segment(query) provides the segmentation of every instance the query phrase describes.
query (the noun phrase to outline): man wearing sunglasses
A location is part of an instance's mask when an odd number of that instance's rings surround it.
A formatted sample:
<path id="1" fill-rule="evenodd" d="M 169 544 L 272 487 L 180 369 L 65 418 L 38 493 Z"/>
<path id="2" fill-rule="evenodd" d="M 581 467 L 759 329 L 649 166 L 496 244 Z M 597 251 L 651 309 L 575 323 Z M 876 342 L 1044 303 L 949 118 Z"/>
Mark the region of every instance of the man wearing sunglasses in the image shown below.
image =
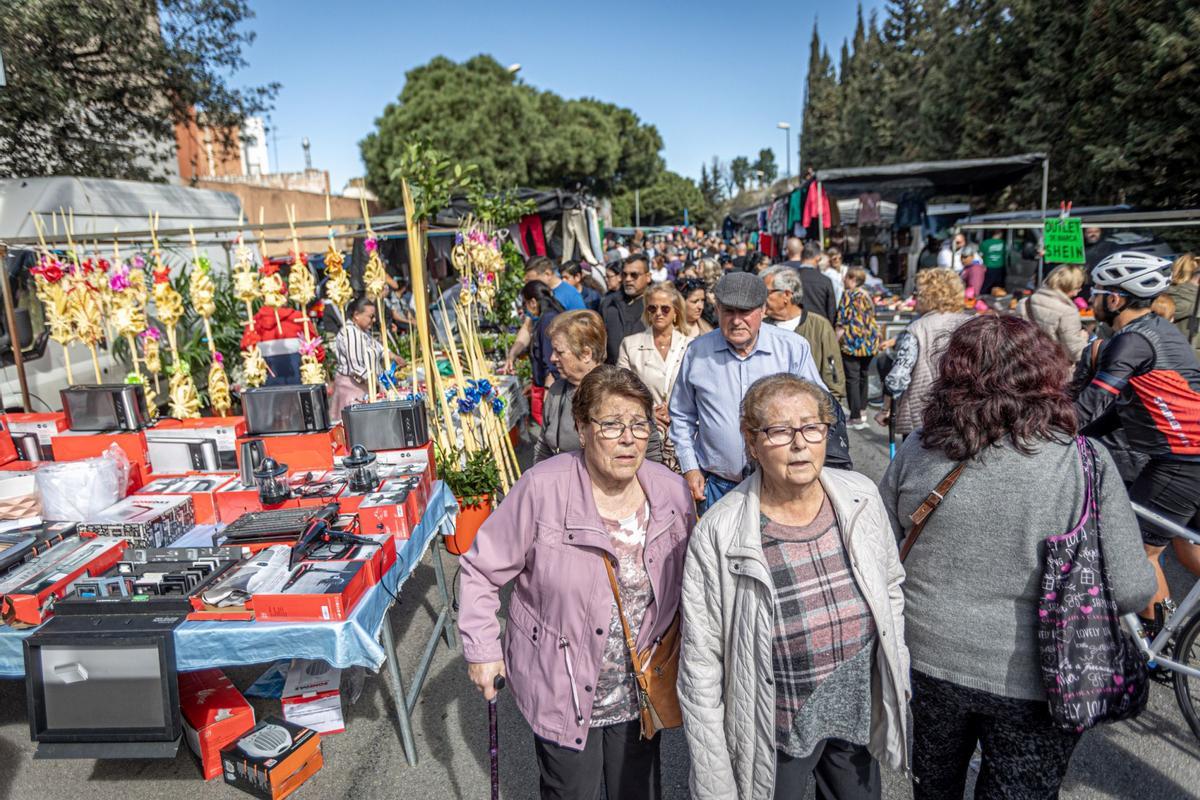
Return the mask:
<path id="1" fill-rule="evenodd" d="M 619 352 L 621 341 L 628 335 L 645 330 L 643 319 L 644 306 L 643 296 L 650 283 L 649 262 L 645 255 L 638 253 L 626 258 L 622 266 L 620 292 L 612 292 L 604 297 L 600 305 L 600 311 L 607 333 L 607 352 L 606 363 L 615 365 Z"/>
<path id="2" fill-rule="evenodd" d="M 792 332 L 763 323 L 768 291 L 761 276 L 736 271 L 720 278 L 714 290 L 720 328 L 695 339 L 685 353 L 670 400 L 670 435 L 681 468 L 695 498 L 706 510 L 747 476 L 749 468 L 740 428 L 740 406 L 747 389 L 759 378 L 780 373 L 792 374 L 826 388 L 806 340 Z M 830 430 L 826 462 L 828 466 L 847 467 L 851 466 L 844 417 L 839 405 L 834 401 L 835 422 Z"/>

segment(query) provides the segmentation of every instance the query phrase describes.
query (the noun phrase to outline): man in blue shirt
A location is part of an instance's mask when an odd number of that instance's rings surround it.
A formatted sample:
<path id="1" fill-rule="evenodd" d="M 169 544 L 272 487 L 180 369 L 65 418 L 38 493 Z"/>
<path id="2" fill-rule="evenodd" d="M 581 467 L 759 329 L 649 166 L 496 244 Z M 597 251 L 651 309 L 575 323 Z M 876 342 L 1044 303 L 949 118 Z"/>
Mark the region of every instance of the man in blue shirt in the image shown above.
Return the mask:
<path id="1" fill-rule="evenodd" d="M 578 290 L 569 283 L 561 279 L 556 270 L 553 261 L 545 257 L 535 257 L 527 263 L 525 273 L 525 281 L 540 280 L 548 286 L 563 307 L 564 311 L 577 310 L 584 310 L 586 306 L 582 296 Z"/>
<path id="2" fill-rule="evenodd" d="M 740 430 L 740 405 L 747 390 L 760 377 L 787 372 L 825 387 L 807 341 L 793 332 L 762 324 L 768 289 L 760 276 L 743 272 L 732 272 L 722 277 L 714 288 L 720 328 L 695 339 L 685 352 L 670 400 L 670 434 L 678 461 L 695 499 L 707 509 L 746 477 L 751 470 L 746 458 L 744 442 Z M 837 422 L 830 431 L 829 466 L 849 466 L 848 444 L 839 404 L 833 403 Z"/>

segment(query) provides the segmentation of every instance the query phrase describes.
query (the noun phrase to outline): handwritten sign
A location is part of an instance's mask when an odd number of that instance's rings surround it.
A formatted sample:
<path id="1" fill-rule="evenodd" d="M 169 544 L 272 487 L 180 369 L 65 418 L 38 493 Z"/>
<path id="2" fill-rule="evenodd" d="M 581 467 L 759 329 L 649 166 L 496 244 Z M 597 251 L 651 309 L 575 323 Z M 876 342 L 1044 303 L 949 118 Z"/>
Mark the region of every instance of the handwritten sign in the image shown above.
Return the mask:
<path id="1" fill-rule="evenodd" d="M 1063 218 L 1061 219 L 1047 219 L 1044 223 L 1044 236 L 1045 262 L 1065 264 L 1085 264 L 1084 245 L 1081 222 L 1080 218 Z"/>

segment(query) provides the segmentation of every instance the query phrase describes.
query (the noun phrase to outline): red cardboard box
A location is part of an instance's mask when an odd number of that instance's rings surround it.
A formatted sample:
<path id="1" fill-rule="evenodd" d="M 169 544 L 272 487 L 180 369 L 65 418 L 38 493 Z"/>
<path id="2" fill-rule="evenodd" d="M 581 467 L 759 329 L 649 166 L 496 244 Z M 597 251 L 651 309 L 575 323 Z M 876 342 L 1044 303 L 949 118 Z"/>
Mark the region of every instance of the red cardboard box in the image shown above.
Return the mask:
<path id="1" fill-rule="evenodd" d="M 264 453 L 282 464 L 287 464 L 289 471 L 320 470 L 333 469 L 335 456 L 344 455 L 346 451 L 344 429 L 338 424 L 327 431 L 298 434 L 280 434 L 243 437 L 238 439 L 239 467 L 240 463 L 241 442 L 251 439 L 262 440 Z"/>
<path id="2" fill-rule="evenodd" d="M 101 456 L 114 443 L 124 451 L 130 462 L 130 491 L 135 491 L 144 485 L 151 471 L 144 432 L 78 432 L 67 430 L 52 436 L 52 447 L 57 461 L 68 461 Z"/>
<path id="3" fill-rule="evenodd" d="M 51 441 L 53 435 L 67 429 L 66 414 L 60 411 L 49 413 L 12 413 L 4 415 L 8 422 L 10 433 L 30 433 L 37 436 L 41 451 L 43 460 L 50 460 L 54 459 Z"/>
<path id="4" fill-rule="evenodd" d="M 41 624 L 50 615 L 43 610 L 51 597 L 60 599 L 68 594 L 74 582 L 86 574 L 93 577 L 101 575 L 115 566 L 128 545 L 124 539 L 96 538 L 81 538 L 75 540 L 80 546 L 74 549 L 62 543 L 71 554 L 66 559 L 50 563 L 45 559 L 34 558 L 4 575 L 5 581 L 15 581 L 17 573 L 25 573 L 28 577 L 21 585 L 5 591 L 0 601 L 0 613 L 7 624 L 22 626 Z M 85 547 L 89 549 L 89 557 L 80 563 L 75 554 Z M 45 552 L 54 553 L 53 547 Z"/>
<path id="5" fill-rule="evenodd" d="M 195 520 L 196 524 L 210 524 L 218 521 L 216 506 L 216 492 L 222 487 L 234 481 L 237 477 L 233 474 L 211 473 L 191 473 L 183 475 L 157 476 L 139 490 L 136 494 L 179 495 L 189 495 L 193 500 Z"/>
<path id="6" fill-rule="evenodd" d="M 315 580 L 337 579 L 340 588 L 323 593 L 298 591 L 291 593 L 269 594 L 255 594 L 245 607 L 253 611 L 257 622 L 289 620 L 296 621 L 329 621 L 346 619 L 355 605 L 369 586 L 373 584 L 373 571 L 367 562 L 348 561 L 344 562 L 329 561 L 325 562 L 302 562 L 296 569 L 307 568 L 306 572 Z"/>
<path id="7" fill-rule="evenodd" d="M 206 669 L 193 672 L 179 673 L 178 680 L 181 709 L 184 720 L 184 734 L 190 748 L 200 759 L 202 772 L 207 781 L 222 774 L 221 750 L 238 739 L 255 725 L 254 710 L 221 669 Z"/>
<path id="8" fill-rule="evenodd" d="M 358 505 L 358 514 L 363 534 L 388 534 L 401 539 L 407 539 L 420 518 L 414 493 L 406 489 L 395 491 L 388 491 L 386 482 L 381 490 L 364 497 Z"/>
<path id="9" fill-rule="evenodd" d="M 9 422 L 0 416 L 0 464 L 8 463 L 17 460 L 18 455 L 15 444 L 11 436 L 11 430 Z"/>

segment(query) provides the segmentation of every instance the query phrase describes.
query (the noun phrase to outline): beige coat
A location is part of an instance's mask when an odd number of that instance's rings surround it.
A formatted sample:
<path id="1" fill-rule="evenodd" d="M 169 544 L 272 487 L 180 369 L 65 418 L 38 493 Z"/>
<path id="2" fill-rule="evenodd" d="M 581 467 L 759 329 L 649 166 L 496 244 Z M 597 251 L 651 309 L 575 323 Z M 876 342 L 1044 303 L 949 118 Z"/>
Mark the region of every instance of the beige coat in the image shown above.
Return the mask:
<path id="1" fill-rule="evenodd" d="M 773 797 L 776 770 L 775 693 L 773 682 L 774 589 L 761 546 L 759 494 L 762 479 L 757 471 L 704 514 L 691 536 L 685 565 L 681 608 L 683 637 L 677 686 L 691 760 L 690 791 L 694 800 L 769 800 Z M 906 706 L 910 692 L 908 651 L 904 641 L 903 573 L 893 531 L 874 481 L 856 473 L 826 467 L 819 477 L 834 510 L 855 577 L 872 614 L 879 636 L 872 676 L 872 719 L 869 752 L 883 764 L 908 771 Z"/>
<path id="2" fill-rule="evenodd" d="M 627 335 L 621 343 L 616 366 L 632 370 L 646 385 L 652 394 L 655 405 L 666 403 L 669 399 L 686 348 L 691 339 L 673 328 L 671 342 L 666 359 L 662 357 L 654 343 L 652 331 L 648 329 L 642 332 Z"/>
<path id="3" fill-rule="evenodd" d="M 1034 294 L 1022 301 L 1019 307 L 1022 316 L 1033 322 L 1049 336 L 1060 344 L 1074 363 L 1078 360 L 1089 339 L 1088 333 L 1084 330 L 1078 308 L 1065 293 L 1047 286 L 1042 286 Z"/>

